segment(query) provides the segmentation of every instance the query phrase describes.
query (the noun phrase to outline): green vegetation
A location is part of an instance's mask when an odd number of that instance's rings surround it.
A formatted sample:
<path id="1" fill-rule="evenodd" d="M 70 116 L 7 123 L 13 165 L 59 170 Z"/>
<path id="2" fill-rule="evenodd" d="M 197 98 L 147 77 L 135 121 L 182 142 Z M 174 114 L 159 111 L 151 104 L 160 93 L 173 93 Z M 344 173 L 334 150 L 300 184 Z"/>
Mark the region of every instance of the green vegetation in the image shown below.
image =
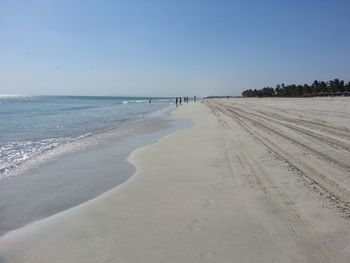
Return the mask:
<path id="1" fill-rule="evenodd" d="M 277 88 L 267 87 L 259 90 L 255 89 L 254 90 L 250 89 L 243 91 L 242 94 L 243 97 L 303 97 L 326 96 L 350 96 L 350 81 L 345 85 L 343 80 L 335 79 L 327 82 L 315 80 L 311 85 L 303 84 L 305 85 L 297 85 L 293 84 L 291 85 L 279 84 L 275 87 Z"/>

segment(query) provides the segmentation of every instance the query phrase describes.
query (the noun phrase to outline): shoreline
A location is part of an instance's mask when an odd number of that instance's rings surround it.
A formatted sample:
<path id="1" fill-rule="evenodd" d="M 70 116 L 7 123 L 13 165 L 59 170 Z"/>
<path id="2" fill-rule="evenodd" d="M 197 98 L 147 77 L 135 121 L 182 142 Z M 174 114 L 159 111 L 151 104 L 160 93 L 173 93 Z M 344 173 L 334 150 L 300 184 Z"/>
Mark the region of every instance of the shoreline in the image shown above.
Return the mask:
<path id="1" fill-rule="evenodd" d="M 29 170 L 19 176 L 2 180 L 0 184 L 0 236 L 38 220 L 41 220 L 86 202 L 117 186 L 130 178 L 134 172 L 134 168 L 127 160 L 130 153 L 134 150 L 145 145 L 152 144 L 164 135 L 171 133 L 188 125 L 172 119 L 169 114 L 165 119 L 154 120 L 150 119 L 147 125 L 151 127 L 145 127 L 143 132 L 126 136 L 111 136 L 104 140 L 99 140 L 93 145 L 72 151 Z"/>
<path id="2" fill-rule="evenodd" d="M 142 122 L 153 117 L 163 117 L 174 107 L 171 100 L 163 98 L 155 99 L 152 105 L 141 97 L 113 97 L 59 96 L 30 96 L 28 97 L 11 97 L 0 101 L 0 107 L 3 117 L 0 121 L 0 153 L 2 157 L 0 161 L 0 180 L 16 176 L 49 160 L 53 160 L 65 154 L 93 146 L 101 141 L 137 132 L 133 130 L 136 126 L 140 126 Z"/>
<path id="3" fill-rule="evenodd" d="M 154 112 L 142 113 L 142 119 L 138 116 L 134 116 L 134 119 L 122 119 L 117 121 L 109 127 L 98 130 L 89 131 L 85 133 L 77 135 L 65 137 L 57 137 L 44 139 L 40 141 L 51 141 L 51 145 L 46 145 L 45 148 L 38 153 L 30 157 L 17 164 L 13 164 L 8 167 L 4 167 L 0 169 L 0 181 L 12 178 L 24 174 L 33 169 L 37 168 L 50 162 L 76 152 L 87 150 L 97 146 L 99 144 L 118 139 L 124 136 L 136 135 L 142 133 L 142 131 L 135 131 L 133 125 L 137 125 L 140 127 L 147 122 L 152 121 L 152 115 L 161 113 L 162 117 L 167 116 L 166 118 L 168 118 L 173 110 L 170 105 L 165 107 Z"/>
<path id="4" fill-rule="evenodd" d="M 134 150 L 127 160 L 137 168 L 132 177 L 121 185 L 86 203 L 10 233 L 0 238 L 0 262 L 106 262 L 258 262 L 346 262 L 350 254 L 350 221 L 339 214 L 320 197 L 313 187 L 300 179 L 302 175 L 272 153 L 245 129 L 250 122 L 225 110 L 233 106 L 247 110 L 247 102 L 233 101 L 214 101 L 188 104 L 180 107 L 173 113 L 178 118 L 189 118 L 193 124 L 190 128 L 179 130 L 159 139 L 156 143 Z M 299 155 L 295 146 L 283 142 L 278 147 L 286 147 L 291 154 Z M 253 134 L 267 132 L 260 125 L 250 130 Z M 254 108 L 272 111 L 272 109 L 250 102 Z M 297 100 L 283 106 L 294 111 Z M 301 136 L 293 131 L 285 132 L 289 136 Z M 328 163 L 323 163 L 326 170 L 333 169 Z M 308 164 L 317 165 L 319 161 L 314 160 Z M 272 102 L 265 101 L 270 107 L 275 107 Z M 310 117 L 318 113 L 308 111 Z M 313 157 L 305 154 L 304 159 Z M 275 142 L 281 138 L 274 136 Z M 317 106 L 303 105 L 308 108 Z M 289 116 L 289 112 L 280 114 Z M 324 120 L 333 120 L 326 116 Z M 289 159 L 294 162 L 294 155 Z"/>

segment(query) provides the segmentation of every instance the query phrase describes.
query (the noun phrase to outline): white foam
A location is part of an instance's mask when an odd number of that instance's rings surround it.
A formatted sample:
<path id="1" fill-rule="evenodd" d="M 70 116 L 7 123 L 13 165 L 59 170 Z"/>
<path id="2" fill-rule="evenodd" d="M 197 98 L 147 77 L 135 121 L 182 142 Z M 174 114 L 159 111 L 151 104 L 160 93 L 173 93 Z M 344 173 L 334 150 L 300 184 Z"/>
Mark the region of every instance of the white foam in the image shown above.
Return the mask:
<path id="1" fill-rule="evenodd" d="M 27 95 L 13 94 L 0 94 L 0 99 L 13 98 L 21 98 L 32 97 Z"/>

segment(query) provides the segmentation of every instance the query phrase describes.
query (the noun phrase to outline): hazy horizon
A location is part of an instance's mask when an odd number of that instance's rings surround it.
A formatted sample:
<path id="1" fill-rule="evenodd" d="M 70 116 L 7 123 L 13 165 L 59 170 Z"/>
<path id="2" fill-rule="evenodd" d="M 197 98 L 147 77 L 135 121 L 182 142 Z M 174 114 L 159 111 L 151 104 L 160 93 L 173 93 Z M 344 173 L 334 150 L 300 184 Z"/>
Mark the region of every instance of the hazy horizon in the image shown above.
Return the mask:
<path id="1" fill-rule="evenodd" d="M 279 83 L 311 84 L 314 79 L 327 81 L 336 78 L 350 81 L 350 51 L 349 18 L 350 1 L 326 1 L 322 0 L 300 1 L 113 1 L 94 2 L 82 1 L 14 1 L 0 1 L 0 94 L 41 95 L 131 96 L 158 97 L 223 95 L 240 95 L 244 89 L 259 89 L 265 86 L 274 86 Z"/>
<path id="2" fill-rule="evenodd" d="M 129 96 L 108 95 L 77 95 L 57 94 L 30 94 L 0 94 L 0 98 L 3 97 L 10 97 L 8 98 L 15 97 L 103 97 L 101 98 L 106 97 L 127 98 L 143 98 L 148 100 L 149 99 L 162 99 L 162 98 L 166 99 L 175 98 L 175 96 Z"/>

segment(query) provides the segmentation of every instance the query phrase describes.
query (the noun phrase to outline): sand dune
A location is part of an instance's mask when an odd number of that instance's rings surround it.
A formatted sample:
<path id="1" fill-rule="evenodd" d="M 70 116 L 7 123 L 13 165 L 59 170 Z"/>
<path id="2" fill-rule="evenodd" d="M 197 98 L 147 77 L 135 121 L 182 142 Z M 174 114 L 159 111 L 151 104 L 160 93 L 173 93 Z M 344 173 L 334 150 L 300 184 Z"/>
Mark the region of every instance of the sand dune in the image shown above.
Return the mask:
<path id="1" fill-rule="evenodd" d="M 350 254 L 350 122 L 350 100 L 343 98 L 309 99 L 247 99 L 213 100 L 202 103 L 186 104 L 175 111 L 176 118 L 189 118 L 193 123 L 193 127 L 177 132 L 162 139 L 158 143 L 135 151 L 130 157 L 130 162 L 137 167 L 136 174 L 124 184 L 89 202 L 77 207 L 9 233 L 0 239 L 0 262 L 208 262 L 349 262 Z"/>

